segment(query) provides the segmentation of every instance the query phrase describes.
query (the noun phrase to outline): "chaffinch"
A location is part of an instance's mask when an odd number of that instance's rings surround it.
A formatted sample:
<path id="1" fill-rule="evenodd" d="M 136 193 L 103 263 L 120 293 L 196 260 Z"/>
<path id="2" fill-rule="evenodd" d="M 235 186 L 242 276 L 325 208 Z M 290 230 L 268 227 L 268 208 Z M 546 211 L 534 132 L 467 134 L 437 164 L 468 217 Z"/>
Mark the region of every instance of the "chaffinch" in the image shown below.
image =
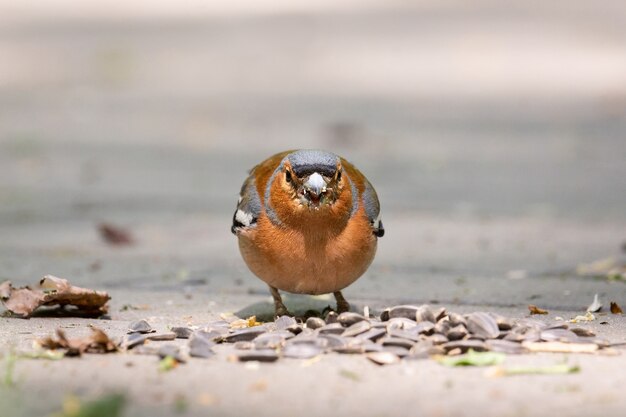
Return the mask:
<path id="1" fill-rule="evenodd" d="M 247 265 L 253 273 L 268 284 L 274 301 L 276 316 L 290 314 L 283 303 L 279 290 L 295 293 L 318 295 L 332 292 L 337 300 L 337 312 L 348 311 L 350 307 L 340 291 L 362 276 L 371 263 L 377 249 L 377 238 L 384 234 L 377 194 L 371 184 L 359 170 L 346 160 L 330 152 L 318 150 L 299 150 L 283 152 L 270 157 L 253 168 L 242 186 L 231 230 L 238 238 L 240 251 Z"/>

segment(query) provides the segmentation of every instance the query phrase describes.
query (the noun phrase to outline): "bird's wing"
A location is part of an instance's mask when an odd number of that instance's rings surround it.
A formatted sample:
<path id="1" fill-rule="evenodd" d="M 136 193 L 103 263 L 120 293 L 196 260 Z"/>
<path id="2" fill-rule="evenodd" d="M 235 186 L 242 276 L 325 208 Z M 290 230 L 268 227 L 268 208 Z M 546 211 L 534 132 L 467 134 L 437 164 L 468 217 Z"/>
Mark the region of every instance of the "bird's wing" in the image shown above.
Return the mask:
<path id="1" fill-rule="evenodd" d="M 261 212 L 261 201 L 257 189 L 253 170 L 248 178 L 243 183 L 235 212 L 233 216 L 233 221 L 231 229 L 232 233 L 236 234 L 240 231 L 255 227 L 258 218 Z"/>
<path id="2" fill-rule="evenodd" d="M 380 205 L 376 192 L 371 184 L 365 178 L 365 188 L 362 195 L 362 198 L 366 214 L 373 228 L 373 233 L 378 237 L 382 237 L 385 232 L 381 218 Z"/>

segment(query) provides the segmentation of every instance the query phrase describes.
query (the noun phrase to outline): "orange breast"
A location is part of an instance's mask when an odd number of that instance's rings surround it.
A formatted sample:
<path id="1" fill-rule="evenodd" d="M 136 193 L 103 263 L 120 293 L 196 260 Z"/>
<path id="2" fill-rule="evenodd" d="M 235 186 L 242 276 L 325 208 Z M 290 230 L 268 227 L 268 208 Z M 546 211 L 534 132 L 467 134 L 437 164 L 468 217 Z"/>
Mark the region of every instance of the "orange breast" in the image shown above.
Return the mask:
<path id="1" fill-rule="evenodd" d="M 268 284 L 281 290 L 294 293 L 315 294 L 323 294 L 341 290 L 351 284 L 365 272 L 371 263 L 376 252 L 377 240 L 361 206 L 345 227 L 337 231 L 319 224 L 314 227 L 292 228 L 275 227 L 266 216 L 261 216 L 255 228 L 239 234 L 239 247 L 245 261 L 252 272 Z"/>

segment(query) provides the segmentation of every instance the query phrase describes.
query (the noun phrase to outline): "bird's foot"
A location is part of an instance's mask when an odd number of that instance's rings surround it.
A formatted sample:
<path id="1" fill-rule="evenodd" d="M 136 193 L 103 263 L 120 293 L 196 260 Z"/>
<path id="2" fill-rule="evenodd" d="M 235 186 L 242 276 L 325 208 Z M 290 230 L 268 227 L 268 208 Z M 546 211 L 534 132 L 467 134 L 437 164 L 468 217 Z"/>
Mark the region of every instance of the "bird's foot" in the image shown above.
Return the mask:
<path id="1" fill-rule="evenodd" d="M 341 313 L 350 311 L 350 305 L 344 297 L 340 291 L 338 291 L 333 293 L 335 297 L 337 304 L 337 313 L 341 314 Z"/>
<path id="2" fill-rule="evenodd" d="M 289 312 L 287 308 L 284 304 L 280 295 L 278 289 L 270 286 L 270 291 L 274 301 L 275 311 L 275 317 L 285 316 L 284 315 L 293 317 L 293 314 Z"/>

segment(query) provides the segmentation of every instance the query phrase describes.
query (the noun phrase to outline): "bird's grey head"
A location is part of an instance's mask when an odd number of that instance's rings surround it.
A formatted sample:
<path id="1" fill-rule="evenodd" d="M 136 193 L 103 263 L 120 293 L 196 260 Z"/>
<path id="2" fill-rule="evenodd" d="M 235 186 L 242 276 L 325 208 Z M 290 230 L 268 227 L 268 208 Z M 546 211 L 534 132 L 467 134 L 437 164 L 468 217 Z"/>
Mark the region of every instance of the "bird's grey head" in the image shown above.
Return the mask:
<path id="1" fill-rule="evenodd" d="M 292 188 L 299 203 L 313 209 L 318 209 L 322 206 L 332 204 L 337 197 L 342 179 L 342 169 L 339 157 L 331 152 L 319 150 L 300 150 L 287 155 L 282 162 L 281 166 L 285 176 L 285 182 Z"/>

